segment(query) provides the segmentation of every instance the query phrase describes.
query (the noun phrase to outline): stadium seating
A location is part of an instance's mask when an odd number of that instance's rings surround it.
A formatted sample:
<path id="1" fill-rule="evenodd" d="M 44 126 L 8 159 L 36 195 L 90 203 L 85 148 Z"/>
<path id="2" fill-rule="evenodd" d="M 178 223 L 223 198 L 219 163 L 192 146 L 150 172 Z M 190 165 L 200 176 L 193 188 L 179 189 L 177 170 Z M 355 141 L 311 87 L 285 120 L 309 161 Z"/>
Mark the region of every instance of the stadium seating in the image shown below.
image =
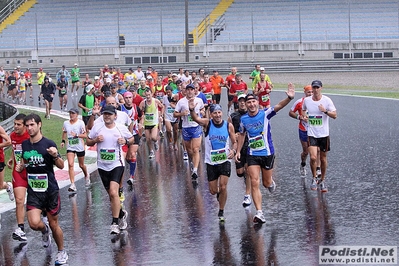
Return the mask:
<path id="1" fill-rule="evenodd" d="M 15 23 L 9 26 L 0 33 L 1 49 L 35 49 L 37 35 L 39 48 L 68 47 L 87 47 L 118 46 L 119 35 L 125 36 L 125 45 L 157 45 L 180 45 L 184 44 L 185 16 L 184 1 L 175 0 L 167 1 L 158 0 L 148 1 L 135 1 L 127 0 L 115 1 L 98 0 L 84 1 L 38 0 L 36 4 Z M 271 1 L 235 0 L 225 14 L 225 30 L 212 42 L 216 44 L 237 43 L 259 43 L 298 42 L 301 37 L 303 42 L 326 41 L 347 41 L 350 34 L 352 40 L 386 40 L 399 39 L 398 11 L 399 5 L 398 0 L 384 0 L 380 1 L 364 0 L 351 0 L 349 5 L 347 0 L 308 0 L 304 1 L 294 0 L 275 0 Z M 189 0 L 189 31 L 193 30 L 204 17 L 211 12 L 219 2 L 215 0 Z M 350 28 L 349 25 L 349 9 L 350 11 Z M 204 38 L 200 42 L 205 43 Z"/>

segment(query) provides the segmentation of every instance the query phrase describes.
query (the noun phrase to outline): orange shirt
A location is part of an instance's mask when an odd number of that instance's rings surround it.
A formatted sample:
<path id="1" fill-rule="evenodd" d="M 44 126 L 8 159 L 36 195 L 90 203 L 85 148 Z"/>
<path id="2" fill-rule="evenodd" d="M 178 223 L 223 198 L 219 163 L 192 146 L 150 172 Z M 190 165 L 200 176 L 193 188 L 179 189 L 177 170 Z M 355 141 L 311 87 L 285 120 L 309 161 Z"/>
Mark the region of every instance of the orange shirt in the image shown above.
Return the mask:
<path id="1" fill-rule="evenodd" d="M 221 85 L 224 85 L 224 80 L 221 76 L 217 75 L 219 76 L 214 77 L 216 76 L 211 76 L 210 78 L 210 82 L 212 83 L 213 91 L 214 89 L 214 94 L 221 94 Z"/>

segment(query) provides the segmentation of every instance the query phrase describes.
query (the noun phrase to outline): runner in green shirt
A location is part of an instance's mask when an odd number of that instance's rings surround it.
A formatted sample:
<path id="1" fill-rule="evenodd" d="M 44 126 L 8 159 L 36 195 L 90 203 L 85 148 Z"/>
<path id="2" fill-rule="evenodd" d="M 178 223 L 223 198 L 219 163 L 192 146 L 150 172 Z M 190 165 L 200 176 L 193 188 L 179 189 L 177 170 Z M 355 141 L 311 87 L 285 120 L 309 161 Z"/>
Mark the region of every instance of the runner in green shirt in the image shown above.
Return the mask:
<path id="1" fill-rule="evenodd" d="M 72 84 L 71 91 L 72 96 L 77 96 L 77 92 L 79 88 L 80 84 L 80 68 L 78 68 L 78 64 L 76 62 L 74 65 L 74 68 L 71 69 Z M 76 86 L 75 94 L 74 92 L 75 84 Z"/>

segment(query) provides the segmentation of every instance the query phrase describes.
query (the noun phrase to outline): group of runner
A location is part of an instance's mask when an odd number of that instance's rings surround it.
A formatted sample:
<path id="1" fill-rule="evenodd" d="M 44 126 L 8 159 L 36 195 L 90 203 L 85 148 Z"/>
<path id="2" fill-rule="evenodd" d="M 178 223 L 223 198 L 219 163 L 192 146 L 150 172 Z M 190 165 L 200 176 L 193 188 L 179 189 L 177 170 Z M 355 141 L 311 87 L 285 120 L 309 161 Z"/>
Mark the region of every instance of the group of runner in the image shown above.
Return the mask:
<path id="1" fill-rule="evenodd" d="M 82 111 L 82 121 L 78 119 L 79 109 L 73 107 L 69 111 L 70 119 L 63 124 L 61 148 L 66 146 L 68 166 L 71 183 L 68 191 L 76 192 L 73 168 L 75 154 L 86 179 L 85 186 L 90 187 L 90 178 L 84 165 L 85 139 L 87 146 L 96 146 L 98 172 L 110 199 L 112 217 L 110 234 L 118 234 L 127 227 L 127 211 L 123 209 L 123 179 L 126 161 L 130 170 L 127 182 L 130 186 L 134 184 L 138 148 L 141 139 L 146 141 L 150 161 L 159 149 L 159 139 L 164 136 L 164 124 L 170 150 L 179 149 L 179 138 L 183 151 L 183 159 L 191 162 L 191 177 L 195 183 L 199 177 L 198 168 L 201 158 L 201 144 L 205 145 L 204 154 L 210 193 L 216 196 L 219 203 L 218 219 L 224 223 L 224 209 L 227 199 L 227 185 L 231 172 L 231 160 L 235 161 L 237 177 L 245 177 L 246 188 L 242 206 L 247 207 L 254 203 L 257 212 L 252 220 L 256 223 L 265 223 L 262 207 L 262 196 L 259 182 L 272 193 L 277 189 L 272 175 L 275 155 L 271 132 L 270 120 L 295 97 L 295 86 L 289 82 L 286 93 L 287 97 L 271 107 L 269 95 L 274 86 L 259 64 L 251 74 L 252 93 L 234 66 L 225 81 L 215 69 L 211 77 L 202 69 L 190 72 L 179 68 L 179 73 L 168 72 L 165 79 L 150 67 L 144 73 L 140 67 L 123 75 L 118 68 L 115 72 L 105 64 L 93 82 L 87 76 L 84 85 L 85 93 L 81 96 L 78 106 Z M 14 120 L 14 135 L 24 136 L 25 143 L 19 136 L 13 140 L 14 175 L 25 182 L 13 184 L 16 201 L 18 229 L 12 235 L 17 240 L 26 241 L 23 225 L 23 200 L 27 187 L 28 197 L 27 206 L 30 228 L 43 232 L 43 241 L 47 243 L 50 227 L 59 250 L 56 262 L 67 261 L 67 255 L 63 248 L 62 231 L 58 225 L 59 199 L 58 186 L 54 176 L 53 165 L 64 168 L 55 144 L 41 135 L 42 120 L 36 114 Z M 322 83 L 316 79 L 310 86 L 305 87 L 305 97 L 295 103 L 288 114 L 300 121 L 299 135 L 302 147 L 300 173 L 305 176 L 306 157 L 309 152 L 313 177 L 311 189 L 316 190 L 319 184 L 322 192 L 328 191 L 325 180 L 329 147 L 328 117 L 336 118 L 336 110 L 330 98 L 321 94 Z M 220 103 L 221 87 L 227 87 L 229 119 L 224 121 Z M 43 209 L 47 212 L 49 226 L 39 218 Z M 61 81 L 69 75 L 64 70 L 59 76 Z M 320 179 L 317 172 L 319 164 L 321 168 Z"/>

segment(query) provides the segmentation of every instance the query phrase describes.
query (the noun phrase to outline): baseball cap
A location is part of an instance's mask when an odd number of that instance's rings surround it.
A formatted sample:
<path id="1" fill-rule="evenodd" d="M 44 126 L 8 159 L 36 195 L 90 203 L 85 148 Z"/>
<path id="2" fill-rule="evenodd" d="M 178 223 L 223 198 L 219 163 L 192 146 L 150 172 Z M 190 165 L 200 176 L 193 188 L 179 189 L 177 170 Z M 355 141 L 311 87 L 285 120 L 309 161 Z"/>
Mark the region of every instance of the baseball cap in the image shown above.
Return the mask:
<path id="1" fill-rule="evenodd" d="M 119 81 L 118 84 L 118 85 L 122 86 L 120 85 L 124 85 L 124 82 L 123 81 Z"/>
<path id="2" fill-rule="evenodd" d="M 172 77 L 176 76 L 177 77 L 178 76 L 175 72 L 174 74 L 173 72 Z"/>
<path id="3" fill-rule="evenodd" d="M 165 89 L 166 90 L 174 91 L 173 90 L 173 88 L 169 85 L 167 85 Z"/>
<path id="4" fill-rule="evenodd" d="M 99 76 L 95 76 L 94 79 L 95 80 L 99 80 Z"/>
<path id="5" fill-rule="evenodd" d="M 106 83 L 110 83 L 112 80 L 110 78 L 106 78 L 105 81 Z"/>
<path id="6" fill-rule="evenodd" d="M 129 68 L 128 70 L 133 71 L 133 68 Z"/>
<path id="7" fill-rule="evenodd" d="M 314 80 L 311 84 L 312 87 L 320 87 L 318 88 L 322 87 L 322 82 L 319 80 Z"/>
<path id="8" fill-rule="evenodd" d="M 17 66 L 17 68 L 22 68 L 19 66 Z"/>
<path id="9" fill-rule="evenodd" d="M 210 112 L 212 113 L 216 111 L 222 111 L 222 107 L 218 104 L 212 104 L 210 107 Z"/>
<path id="10" fill-rule="evenodd" d="M 79 64 L 75 63 L 74 66 L 77 66 Z"/>
<path id="11" fill-rule="evenodd" d="M 238 101 L 241 99 L 245 99 L 246 98 L 246 94 L 242 94 L 238 96 Z"/>
<path id="12" fill-rule="evenodd" d="M 251 93 L 247 95 L 246 94 L 245 101 L 251 100 L 255 99 L 253 100 L 257 100 L 256 96 L 253 94 Z"/>
<path id="13" fill-rule="evenodd" d="M 195 89 L 195 88 L 194 84 L 191 83 L 187 85 L 186 88 L 187 89 Z"/>
<path id="14" fill-rule="evenodd" d="M 304 87 L 304 91 L 311 91 L 312 90 L 312 86 L 311 85 L 307 85 Z"/>
<path id="15" fill-rule="evenodd" d="M 145 81 L 147 80 L 143 77 L 142 79 L 141 77 L 141 81 Z"/>
<path id="16" fill-rule="evenodd" d="M 128 96 L 133 97 L 133 94 L 130 92 L 128 91 L 124 93 L 123 96 L 124 97 L 130 97 Z"/>
<path id="17" fill-rule="evenodd" d="M 92 84 L 90 84 L 86 86 L 85 91 L 87 92 L 91 91 L 94 87 L 94 85 Z"/>
<path id="18" fill-rule="evenodd" d="M 62 68 L 65 68 L 65 65 L 62 65 Z"/>
<path id="19" fill-rule="evenodd" d="M 71 108 L 68 112 L 70 113 L 74 113 L 79 114 L 79 110 L 76 108 L 75 107 Z"/>
<path id="20" fill-rule="evenodd" d="M 219 70 L 215 69 L 214 68 L 213 73 L 218 72 L 218 71 Z"/>
<path id="21" fill-rule="evenodd" d="M 20 72 L 21 77 L 23 74 L 24 76 L 24 72 Z"/>
<path id="22" fill-rule="evenodd" d="M 113 83 L 109 86 L 112 88 L 116 88 L 116 84 Z"/>
<path id="23" fill-rule="evenodd" d="M 264 71 L 266 69 L 264 67 L 260 67 L 260 71 Z"/>
<path id="24" fill-rule="evenodd" d="M 149 76 L 148 74 L 147 79 L 153 79 L 153 78 L 150 74 Z"/>
<path id="25" fill-rule="evenodd" d="M 141 66 L 137 66 L 137 68 L 143 68 Z"/>
<path id="26" fill-rule="evenodd" d="M 107 106 L 103 107 L 101 112 L 102 114 L 106 113 L 111 114 L 116 114 L 117 112 L 116 113 L 116 108 L 114 106 L 110 105 L 105 105 Z"/>

